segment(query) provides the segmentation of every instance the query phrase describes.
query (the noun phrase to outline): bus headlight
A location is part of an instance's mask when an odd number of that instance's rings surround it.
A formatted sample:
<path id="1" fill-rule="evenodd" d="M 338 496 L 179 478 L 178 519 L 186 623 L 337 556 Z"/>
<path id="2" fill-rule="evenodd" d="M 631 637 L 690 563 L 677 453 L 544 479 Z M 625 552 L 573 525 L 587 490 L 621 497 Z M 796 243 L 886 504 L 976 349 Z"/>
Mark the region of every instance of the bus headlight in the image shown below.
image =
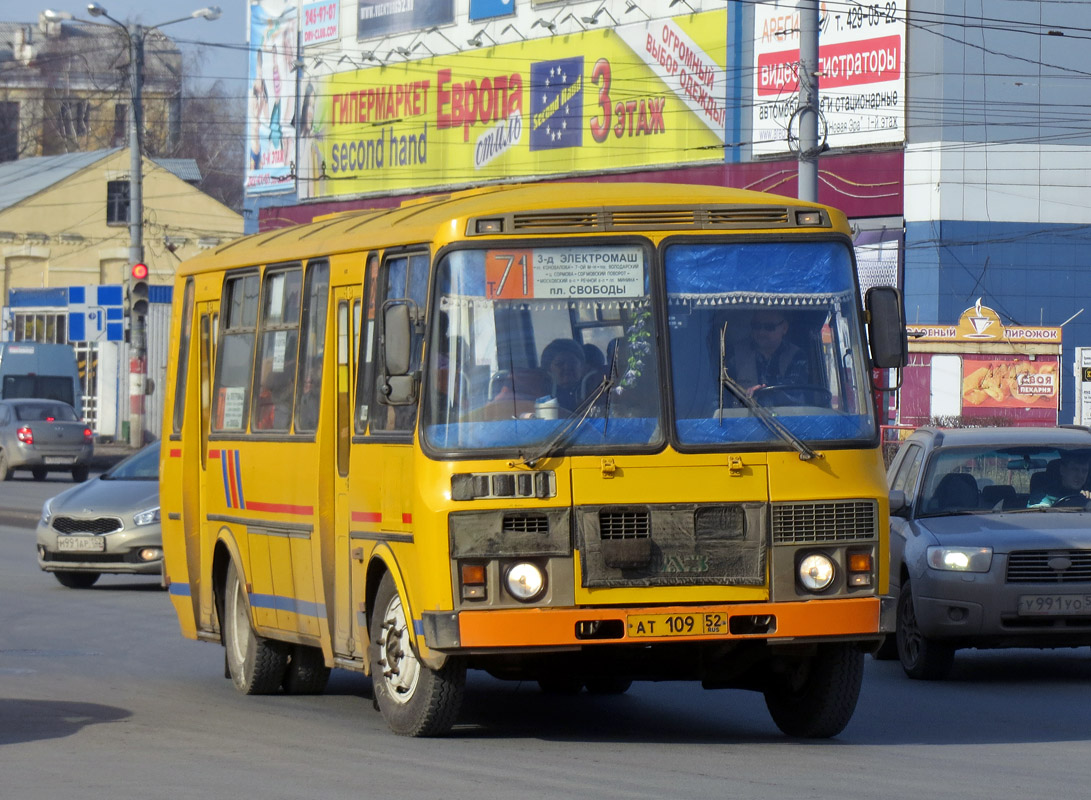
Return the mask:
<path id="1" fill-rule="evenodd" d="M 546 581 L 545 575 L 541 568 L 534 564 L 527 562 L 521 562 L 511 566 L 505 573 L 505 584 L 509 593 L 513 598 L 525 602 L 533 601 L 544 592 Z"/>
<path id="2" fill-rule="evenodd" d="M 810 592 L 819 592 L 824 590 L 832 584 L 835 574 L 835 569 L 833 561 L 826 554 L 814 553 L 805 557 L 799 562 L 798 575 L 801 585 Z"/>

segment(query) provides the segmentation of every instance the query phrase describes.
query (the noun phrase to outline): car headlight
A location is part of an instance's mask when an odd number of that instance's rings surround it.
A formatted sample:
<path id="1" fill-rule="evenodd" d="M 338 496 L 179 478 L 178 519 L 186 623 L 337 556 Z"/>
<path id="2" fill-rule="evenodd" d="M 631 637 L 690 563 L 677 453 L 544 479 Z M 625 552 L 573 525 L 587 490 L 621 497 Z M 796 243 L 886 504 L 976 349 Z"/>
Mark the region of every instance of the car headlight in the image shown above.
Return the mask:
<path id="1" fill-rule="evenodd" d="M 46 527 L 49 526 L 53 514 L 52 509 L 52 503 L 55 498 L 51 498 L 44 502 L 42 509 L 40 524 Z"/>
<path id="2" fill-rule="evenodd" d="M 138 513 L 133 516 L 133 520 L 136 526 L 144 526 L 160 522 L 160 507 L 154 507 Z"/>
<path id="3" fill-rule="evenodd" d="M 930 567 L 938 570 L 968 572 L 988 572 L 991 566 L 993 551 L 991 547 L 969 547 L 931 546 L 927 549 L 927 562 Z"/>
<path id="4" fill-rule="evenodd" d="M 820 592 L 829 587 L 835 578 L 835 566 L 830 557 L 821 553 L 813 553 L 801 559 L 798 569 L 798 575 L 801 585 L 810 592 Z"/>
<path id="5" fill-rule="evenodd" d="M 545 588 L 546 581 L 544 572 L 537 565 L 527 562 L 520 562 L 510 567 L 505 574 L 505 581 L 508 592 L 516 599 L 525 602 L 532 601 L 541 595 Z"/>

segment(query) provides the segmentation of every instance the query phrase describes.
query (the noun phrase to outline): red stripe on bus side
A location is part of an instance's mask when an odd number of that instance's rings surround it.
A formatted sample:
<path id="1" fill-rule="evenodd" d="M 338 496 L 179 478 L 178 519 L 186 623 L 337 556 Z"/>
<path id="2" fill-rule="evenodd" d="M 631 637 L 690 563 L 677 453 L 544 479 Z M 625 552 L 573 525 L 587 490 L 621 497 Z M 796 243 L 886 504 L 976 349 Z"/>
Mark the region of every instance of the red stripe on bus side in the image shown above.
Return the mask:
<path id="1" fill-rule="evenodd" d="M 253 510 L 274 513 L 290 514 L 300 516 L 313 516 L 314 510 L 313 506 L 304 506 L 288 504 L 270 503 L 251 501 L 247 501 L 246 506 L 246 510 Z"/>
<path id="2" fill-rule="evenodd" d="M 412 513 L 402 513 L 402 522 L 405 524 L 412 524 Z"/>
<path id="3" fill-rule="evenodd" d="M 382 516 L 381 512 L 354 512 L 351 513 L 351 520 L 354 522 L 382 522 Z"/>
<path id="4" fill-rule="evenodd" d="M 170 458 L 181 458 L 181 449 L 170 449 L 169 454 Z"/>

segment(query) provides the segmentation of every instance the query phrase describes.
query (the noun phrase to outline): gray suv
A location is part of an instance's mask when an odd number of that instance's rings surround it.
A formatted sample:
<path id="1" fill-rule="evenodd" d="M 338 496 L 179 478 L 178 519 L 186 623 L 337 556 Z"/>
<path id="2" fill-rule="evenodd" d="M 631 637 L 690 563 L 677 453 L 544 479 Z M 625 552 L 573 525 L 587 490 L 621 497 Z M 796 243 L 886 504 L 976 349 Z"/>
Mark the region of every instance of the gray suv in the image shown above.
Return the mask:
<path id="1" fill-rule="evenodd" d="M 921 680 L 946 677 L 958 648 L 1071 647 L 1091 644 L 1091 431 L 1081 428 L 986 428 L 945 430 L 922 427 L 904 441 L 887 474 L 891 493 L 891 592 L 897 596 L 897 631 L 877 656 L 898 656 L 907 675 Z"/>

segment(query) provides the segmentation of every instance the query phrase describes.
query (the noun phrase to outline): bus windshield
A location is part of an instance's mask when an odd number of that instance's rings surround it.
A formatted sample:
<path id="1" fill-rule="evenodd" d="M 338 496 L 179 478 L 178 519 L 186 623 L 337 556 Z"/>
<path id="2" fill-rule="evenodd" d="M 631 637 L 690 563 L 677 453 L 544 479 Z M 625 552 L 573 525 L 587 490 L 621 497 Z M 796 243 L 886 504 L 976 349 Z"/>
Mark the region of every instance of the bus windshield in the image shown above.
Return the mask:
<path id="1" fill-rule="evenodd" d="M 846 245 L 834 242 L 750 242 L 742 243 L 682 243 L 669 245 L 664 252 L 675 434 L 682 446 L 704 446 L 744 442 L 786 446 L 791 440 L 825 442 L 872 437 L 875 433 L 852 262 Z"/>
<path id="2" fill-rule="evenodd" d="M 515 448 L 532 450 L 563 439 L 565 449 L 601 446 L 655 448 L 662 444 L 658 384 L 658 362 L 651 309 L 648 248 L 642 243 L 580 244 L 565 246 L 457 250 L 446 255 L 438 266 L 433 313 L 433 330 L 422 427 L 425 444 L 436 450 Z"/>

